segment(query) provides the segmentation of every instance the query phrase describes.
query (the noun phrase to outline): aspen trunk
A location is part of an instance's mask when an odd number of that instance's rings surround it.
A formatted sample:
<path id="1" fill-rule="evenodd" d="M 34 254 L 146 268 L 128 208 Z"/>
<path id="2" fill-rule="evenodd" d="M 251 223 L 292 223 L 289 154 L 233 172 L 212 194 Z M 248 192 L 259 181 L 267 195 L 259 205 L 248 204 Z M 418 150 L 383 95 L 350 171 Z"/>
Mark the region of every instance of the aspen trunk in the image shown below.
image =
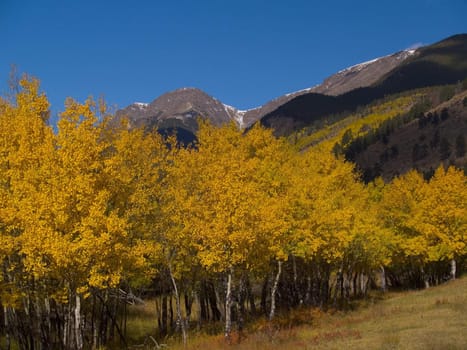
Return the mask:
<path id="1" fill-rule="evenodd" d="M 232 294 L 232 273 L 231 269 L 229 269 L 227 277 L 226 295 L 225 308 L 225 339 L 229 344 L 230 342 L 231 325 L 232 323 L 231 316 Z"/>
<path id="2" fill-rule="evenodd" d="M 345 274 L 343 280 L 343 287 L 344 297 L 346 301 L 350 301 L 351 285 L 352 270 L 350 268 Z"/>
<path id="3" fill-rule="evenodd" d="M 270 322 L 273 318 L 274 318 L 276 306 L 276 295 L 279 281 L 282 270 L 282 261 L 278 261 L 278 268 L 277 272 L 271 292 L 271 307 L 269 317 Z"/>
<path id="4" fill-rule="evenodd" d="M 3 308 L 4 312 L 4 318 L 5 336 L 5 349 L 10 350 L 11 345 L 9 329 L 8 314 L 8 309 L 5 305 Z"/>
<path id="5" fill-rule="evenodd" d="M 293 301 L 294 305 L 303 303 L 302 291 L 300 290 L 299 290 L 297 282 L 298 278 L 297 267 L 296 259 L 294 255 L 291 256 L 292 261 L 293 275 L 293 296 L 294 300 Z"/>
<path id="6" fill-rule="evenodd" d="M 261 298 L 261 302 L 260 302 L 262 314 L 263 313 L 266 317 L 267 313 L 267 309 L 266 305 L 267 301 L 267 290 L 269 282 L 269 278 L 267 274 L 262 285 Z"/>
<path id="7" fill-rule="evenodd" d="M 206 294 L 207 299 L 206 300 L 211 310 L 212 318 L 213 320 L 218 321 L 222 319 L 224 317 L 223 312 L 224 308 L 221 308 L 222 312 L 219 309 L 217 305 L 221 305 L 220 299 L 218 291 L 216 287 L 213 283 L 209 282 L 210 283 L 206 283 L 206 290 L 207 296 Z"/>
<path id="8" fill-rule="evenodd" d="M 342 263 L 338 271 L 336 280 L 335 285 L 333 301 L 334 308 L 335 307 L 337 306 L 337 301 L 339 293 L 340 293 L 342 299 L 343 293 L 343 270 Z"/>
<path id="9" fill-rule="evenodd" d="M 256 313 L 256 308 L 254 295 L 252 290 L 249 278 L 247 276 L 245 283 L 246 291 L 248 295 L 248 297 L 250 309 L 251 314 L 255 315 Z"/>
<path id="10" fill-rule="evenodd" d="M 456 278 L 456 260 L 453 258 L 450 263 L 450 269 L 451 267 L 450 272 L 451 280 L 455 280 Z"/>
<path id="11" fill-rule="evenodd" d="M 430 288 L 430 286 L 428 274 L 426 274 L 423 267 L 422 266 L 420 270 L 421 272 L 421 273 L 424 283 L 426 289 Z"/>
<path id="12" fill-rule="evenodd" d="M 386 278 L 386 274 L 384 266 L 381 266 L 381 290 L 384 292 L 388 291 L 387 290 Z"/>
<path id="13" fill-rule="evenodd" d="M 430 284 L 429 280 L 427 276 L 425 276 L 424 279 L 425 288 L 427 289 L 430 288 Z"/>
<path id="14" fill-rule="evenodd" d="M 185 323 L 188 325 L 190 321 L 192 310 L 193 301 L 194 301 L 196 297 L 196 294 L 193 290 L 190 297 L 187 292 L 184 294 L 185 310 L 186 310 Z"/>
<path id="15" fill-rule="evenodd" d="M 76 349 L 81 350 L 83 347 L 83 341 L 81 331 L 81 302 L 80 298 L 78 294 L 76 294 L 75 298 L 74 321 L 74 331 L 75 335 Z"/>
<path id="16" fill-rule="evenodd" d="M 199 306 L 198 307 L 198 314 L 197 327 L 199 331 L 204 319 L 205 320 L 206 319 L 205 314 L 205 310 L 204 299 L 202 295 L 201 296 L 201 291 L 197 292 L 195 291 L 194 293 L 195 305 Z"/>
<path id="17" fill-rule="evenodd" d="M 181 307 L 180 298 L 176 282 L 169 264 L 169 272 L 173 287 L 176 301 L 177 326 L 181 328 L 180 329 L 182 333 L 182 338 L 184 346 L 186 346 L 187 342 L 187 337 L 185 323 L 183 319 L 182 320 Z"/>
<path id="18" fill-rule="evenodd" d="M 170 323 L 170 327 L 171 331 L 173 330 L 174 322 L 174 315 L 173 308 L 172 293 L 169 298 L 169 309 Z"/>
<path id="19" fill-rule="evenodd" d="M 51 314 L 50 301 L 48 297 L 46 297 L 44 301 L 45 317 L 47 334 L 48 338 L 50 335 L 51 337 L 52 331 Z"/>
<path id="20" fill-rule="evenodd" d="M 167 335 L 168 329 L 168 315 L 167 300 L 167 296 L 164 294 L 162 298 L 161 305 L 161 327 L 160 329 L 161 335 Z"/>
<path id="21" fill-rule="evenodd" d="M 211 285 L 212 289 L 212 299 L 213 297 L 211 304 L 212 311 L 215 312 L 213 305 L 217 309 L 217 305 L 221 305 L 225 302 L 221 297 L 220 292 L 218 288 L 217 289 L 214 283 Z M 216 311 L 219 311 L 219 320 L 221 320 L 221 319 L 225 321 L 225 306 L 223 309 L 222 307 Z"/>
<path id="22" fill-rule="evenodd" d="M 68 340 L 69 322 L 69 313 L 68 311 L 69 307 L 70 306 L 66 305 L 63 307 L 64 321 L 63 330 L 62 341 L 64 348 L 67 348 L 68 346 Z"/>
<path id="23" fill-rule="evenodd" d="M 306 305 L 310 305 L 311 304 L 312 296 L 312 279 L 310 275 L 307 275 L 306 279 L 307 285 L 306 283 L 305 299 L 304 301 Z M 303 299 L 301 299 L 300 302 L 301 305 L 303 303 Z"/>
<path id="24" fill-rule="evenodd" d="M 353 293 L 354 297 L 357 297 L 359 293 L 358 282 L 357 284 L 359 273 L 360 272 L 356 271 L 353 277 L 352 281 L 352 285 Z"/>
<path id="25" fill-rule="evenodd" d="M 209 317 L 208 302 L 204 286 L 204 282 L 203 284 L 202 282 L 200 290 L 197 294 L 198 304 L 199 309 L 198 310 L 198 324 L 200 327 L 203 322 L 203 321 L 207 321 Z"/>

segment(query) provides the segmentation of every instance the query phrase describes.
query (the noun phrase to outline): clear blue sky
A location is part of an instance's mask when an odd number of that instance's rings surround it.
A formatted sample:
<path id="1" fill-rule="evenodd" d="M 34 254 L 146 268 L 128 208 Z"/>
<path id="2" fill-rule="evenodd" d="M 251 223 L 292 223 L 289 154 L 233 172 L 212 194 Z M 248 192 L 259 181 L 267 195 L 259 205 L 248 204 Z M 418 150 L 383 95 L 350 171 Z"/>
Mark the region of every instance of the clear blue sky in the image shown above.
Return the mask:
<path id="1" fill-rule="evenodd" d="M 54 114 L 63 109 L 63 102 L 68 95 L 80 101 L 91 95 L 95 97 L 103 96 L 109 104 L 123 107 L 135 101 L 149 102 L 164 92 L 187 86 L 197 87 L 226 103 L 241 109 L 252 108 L 283 94 L 315 85 L 331 74 L 350 65 L 395 52 L 419 43 L 429 44 L 454 34 L 467 32 L 467 0 L 373 0 L 369 1 L 241 0 L 144 1 L 94 0 L 0 0 L 0 92 L 5 92 L 11 64 L 15 64 L 19 71 L 38 77 L 51 102 Z"/>

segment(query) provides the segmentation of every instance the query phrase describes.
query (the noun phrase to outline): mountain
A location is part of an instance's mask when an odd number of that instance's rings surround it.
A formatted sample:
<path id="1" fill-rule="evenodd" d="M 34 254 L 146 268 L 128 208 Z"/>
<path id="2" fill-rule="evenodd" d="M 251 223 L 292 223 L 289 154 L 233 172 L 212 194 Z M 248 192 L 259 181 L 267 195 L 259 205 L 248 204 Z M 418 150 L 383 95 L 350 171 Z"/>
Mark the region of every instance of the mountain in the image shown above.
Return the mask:
<path id="1" fill-rule="evenodd" d="M 368 86 L 378 79 L 384 74 L 402 62 L 408 57 L 414 54 L 414 49 L 379 58 L 347 68 L 328 78 L 321 85 L 286 94 L 270 101 L 259 107 L 244 111 L 223 103 L 199 89 L 195 88 L 182 88 L 162 95 L 150 103 L 136 102 L 116 112 L 116 122 L 125 116 L 129 118 L 131 127 L 143 126 L 160 129 L 173 128 L 180 128 L 192 132 L 196 132 L 196 117 L 209 119 L 215 126 L 233 120 L 242 128 L 248 127 L 265 116 L 273 112 L 286 103 L 298 97 L 312 93 L 316 93 L 328 95 L 334 95 L 351 90 L 357 87 Z"/>
<path id="2" fill-rule="evenodd" d="M 416 54 L 416 50 L 405 50 L 394 54 L 374 59 L 346 68 L 327 78 L 319 85 L 309 88 L 286 94 L 270 101 L 264 105 L 247 111 L 243 116 L 244 125 L 248 127 L 257 121 L 271 114 L 290 101 L 303 96 L 309 96 L 313 101 L 311 102 L 317 106 L 316 115 L 322 115 L 323 112 L 328 113 L 340 112 L 342 110 L 346 110 L 347 105 L 337 106 L 335 99 L 325 97 L 322 95 L 332 96 L 336 96 L 358 88 L 367 87 L 381 79 L 384 75 L 399 65 L 405 60 L 411 56 Z M 288 130 L 291 125 L 289 117 L 283 124 L 268 125 L 280 130 Z M 290 111 L 288 111 L 284 114 L 288 115 Z M 298 101 L 303 101 L 303 99 L 298 99 Z"/>
<path id="3" fill-rule="evenodd" d="M 175 132 L 177 134 L 177 138 L 186 144 L 190 143 L 196 139 L 195 135 L 198 127 L 197 122 L 197 118 L 202 118 L 209 119 L 212 124 L 218 126 L 233 121 L 243 128 L 243 122 L 242 118 L 244 111 L 240 111 L 228 105 L 221 103 L 220 101 L 201 90 L 196 88 L 182 88 L 163 94 L 150 103 L 135 102 L 123 109 L 117 111 L 113 123 L 118 123 L 124 118 L 128 119 L 129 127 L 144 127 L 150 129 L 155 129 L 164 134 L 171 134 Z"/>
<path id="4" fill-rule="evenodd" d="M 400 65 L 408 58 L 417 54 L 417 50 L 413 49 L 406 50 L 358 64 L 342 70 L 335 74 L 324 80 L 323 83 L 309 90 L 309 92 L 335 96 L 340 95 L 355 89 L 370 86 L 375 83 L 385 75 L 395 68 Z"/>
<path id="5" fill-rule="evenodd" d="M 467 33 L 450 37 L 435 44 L 370 61 L 346 69 L 327 79 L 324 83 L 305 94 L 297 96 L 261 118 L 261 124 L 274 129 L 277 135 L 287 135 L 328 116 L 345 112 L 354 112 L 357 108 L 389 95 L 424 87 L 437 85 L 450 84 L 464 80 L 467 76 Z M 388 59 L 389 67 L 394 67 L 386 72 L 387 68 L 382 69 L 383 63 Z M 319 91 L 326 92 L 326 95 L 315 93 Z M 355 75 L 355 83 L 351 77 Z M 344 92 L 335 96 L 339 92 Z M 360 85 L 356 88 L 350 88 Z"/>
<path id="6" fill-rule="evenodd" d="M 134 103 L 121 110 L 117 111 L 114 122 L 119 122 L 122 118 L 126 117 L 131 127 L 140 127 L 155 128 L 159 130 L 178 130 L 185 134 L 184 138 L 194 138 L 194 134 L 197 129 L 197 117 L 204 117 L 209 118 L 213 125 L 221 125 L 228 122 L 233 119 L 237 118 L 236 110 L 225 105 L 219 101 L 200 90 L 195 88 L 182 88 L 162 95 L 150 103 Z"/>
<path id="7" fill-rule="evenodd" d="M 136 102 L 117 112 L 117 119 L 127 115 L 132 126 L 144 126 L 161 128 L 172 127 L 182 128 L 192 132 L 196 131 L 196 117 L 206 118 L 212 121 L 215 126 L 233 120 L 242 128 L 248 127 L 265 116 L 297 97 L 312 93 L 316 93 L 328 95 L 336 95 L 360 87 L 369 86 L 393 68 L 415 53 L 414 49 L 375 59 L 349 67 L 328 78 L 320 85 L 283 95 L 272 100 L 259 107 L 244 111 L 223 103 L 199 89 L 193 88 L 182 88 L 165 94 L 150 103 Z"/>
<path id="8" fill-rule="evenodd" d="M 451 37 L 432 45 L 419 48 L 415 50 L 406 50 L 358 64 L 342 70 L 326 79 L 320 85 L 283 95 L 266 103 L 259 107 L 244 111 L 225 104 L 197 88 L 183 88 L 164 94 L 150 103 L 135 103 L 121 110 L 117 111 L 115 121 L 127 116 L 131 127 L 143 126 L 157 129 L 163 132 L 174 130 L 192 140 L 197 129 L 197 117 L 208 119 L 216 126 L 233 121 L 243 128 L 247 128 L 259 120 L 263 125 L 273 128 L 277 135 L 288 135 L 328 116 L 352 112 L 358 108 L 388 95 L 422 87 L 456 82 L 467 77 L 467 34 L 462 34 Z"/>

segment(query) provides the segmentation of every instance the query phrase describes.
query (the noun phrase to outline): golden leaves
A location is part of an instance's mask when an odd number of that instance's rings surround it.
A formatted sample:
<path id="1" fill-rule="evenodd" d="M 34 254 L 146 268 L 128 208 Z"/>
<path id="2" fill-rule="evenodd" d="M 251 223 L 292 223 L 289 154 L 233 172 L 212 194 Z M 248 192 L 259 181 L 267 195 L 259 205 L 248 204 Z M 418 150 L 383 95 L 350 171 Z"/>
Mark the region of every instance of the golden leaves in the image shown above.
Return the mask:
<path id="1" fill-rule="evenodd" d="M 449 167 L 446 171 L 442 165 L 436 170 L 434 177 L 429 181 L 425 181 L 419 173 L 412 171 L 396 179 L 385 189 L 382 201 L 382 218 L 388 227 L 392 228 L 396 234 L 402 238 L 399 242 L 400 249 L 404 252 L 405 256 L 416 256 L 423 262 L 446 260 L 451 259 L 455 256 L 463 256 L 466 252 L 465 247 L 467 223 L 467 196 L 466 177 L 461 170 Z"/>
<path id="2" fill-rule="evenodd" d="M 104 105 L 89 100 L 82 104 L 69 99 L 58 123 L 57 135 L 47 124 L 48 103 L 35 81 L 24 81 L 14 105 L 0 100 L 0 256 L 4 258 L 5 269 L 24 278 L 17 285 L 1 280 L 11 295 L 1 294 L 2 303 L 12 303 L 24 287 L 24 279 L 32 279 L 46 286 L 44 290 L 58 302 L 67 302 L 69 288 L 86 297 L 92 288 L 104 289 L 117 287 L 123 280 L 145 282 L 168 267 L 177 279 L 191 279 L 197 272 L 210 273 L 224 272 L 234 268 L 238 271 L 265 271 L 273 259 L 285 261 L 292 255 L 310 261 L 319 261 L 336 267 L 346 262 L 351 266 L 368 269 L 414 259 L 420 264 L 466 255 L 466 177 L 460 170 L 439 168 L 428 183 L 414 170 L 386 185 L 380 179 L 366 187 L 359 181 L 353 165 L 333 156 L 326 145 L 312 147 L 305 152 L 297 152 L 282 139 L 275 138 L 270 131 L 256 125 L 245 134 L 233 124 L 218 128 L 201 121 L 196 146 L 179 148 L 173 139 L 164 141 L 158 134 L 106 124 Z M 411 101 L 401 101 L 401 108 Z"/>

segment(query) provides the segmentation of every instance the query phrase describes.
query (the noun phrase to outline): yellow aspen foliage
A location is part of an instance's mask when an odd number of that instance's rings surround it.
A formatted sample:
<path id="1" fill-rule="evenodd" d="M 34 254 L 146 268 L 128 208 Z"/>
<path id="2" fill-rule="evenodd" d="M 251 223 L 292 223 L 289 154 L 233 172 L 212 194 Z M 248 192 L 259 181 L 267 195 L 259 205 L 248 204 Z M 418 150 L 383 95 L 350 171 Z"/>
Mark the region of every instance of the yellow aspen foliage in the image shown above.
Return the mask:
<path id="1" fill-rule="evenodd" d="M 392 257 L 395 251 L 396 238 L 392 230 L 384 226 L 382 218 L 380 216 L 380 210 L 382 195 L 385 185 L 381 178 L 377 178 L 373 183 L 368 184 L 366 188 L 361 194 L 358 199 L 359 216 L 359 222 L 358 229 L 350 248 L 351 261 L 361 269 L 374 270 L 383 266 L 389 266 L 392 262 Z"/>
<path id="2" fill-rule="evenodd" d="M 116 287 L 122 279 L 143 268 L 144 262 L 135 252 L 141 252 L 141 246 L 133 251 L 134 245 L 141 245 L 142 237 L 132 236 L 136 233 L 131 228 L 131 202 L 127 200 L 137 190 L 134 181 L 140 171 L 145 171 L 147 167 L 142 169 L 132 168 L 130 163 L 139 157 L 144 146 L 140 131 L 135 133 L 135 137 L 130 137 L 127 131 L 114 131 L 120 133 L 115 142 L 109 135 L 105 121 L 100 121 L 95 103 L 89 99 L 84 105 L 68 99 L 66 107 L 58 124 L 58 131 L 56 144 L 57 162 L 55 181 L 52 187 L 54 202 L 54 213 L 59 214 L 53 221 L 54 229 L 60 233 L 64 245 L 59 254 L 55 256 L 64 275 L 73 274 L 72 283 L 82 290 L 91 287 L 103 289 Z M 121 144 L 128 145 L 130 140 L 137 141 L 133 148 L 123 149 Z"/>
<path id="3" fill-rule="evenodd" d="M 173 200 L 166 209 L 171 210 L 172 227 L 177 229 L 179 235 L 190 237 L 198 256 L 200 263 L 211 271 L 225 271 L 234 265 L 249 268 L 267 263 L 276 255 L 285 256 L 281 252 L 279 234 L 283 232 L 278 198 L 285 190 L 279 169 L 281 165 L 276 159 L 280 147 L 270 132 L 257 126 L 245 135 L 232 124 L 219 128 L 201 122 L 197 146 L 191 149 L 181 150 L 171 176 L 173 185 Z"/>
<path id="4" fill-rule="evenodd" d="M 53 151 L 53 132 L 46 124 L 49 112 L 49 105 L 44 94 L 39 92 L 39 84 L 37 80 L 24 78 L 20 82 L 19 91 L 16 96 L 16 100 L 9 103 L 5 101 L 0 102 L 0 219 L 0 237 L 2 254 L 8 258 L 3 259 L 4 269 L 9 272 L 5 277 L 9 284 L 10 298 L 20 298 L 22 293 L 27 293 L 29 276 L 22 273 L 24 269 L 35 277 L 46 269 L 44 259 L 40 259 L 35 263 L 26 259 L 22 259 L 20 255 L 27 252 L 22 245 L 27 237 L 31 237 L 39 245 L 41 237 L 37 237 L 35 233 L 42 232 L 44 226 L 37 204 L 43 204 L 47 201 L 41 193 L 45 179 L 50 179 L 50 168 L 40 166 L 42 162 L 48 159 Z M 13 280 L 17 281 L 16 286 L 12 285 Z M 23 278 L 17 278 L 14 274 L 18 274 Z"/>
<path id="5" fill-rule="evenodd" d="M 421 203 L 424 197 L 424 191 L 426 184 L 421 174 L 413 170 L 406 174 L 393 180 L 391 184 L 387 185 L 384 189 L 380 208 L 381 212 L 381 218 L 384 222 L 383 225 L 392 230 L 396 237 L 397 252 L 403 257 L 410 259 L 420 264 L 424 264 L 427 260 L 428 256 L 428 243 L 427 238 L 420 229 L 419 221 L 423 214 Z"/>
<path id="6" fill-rule="evenodd" d="M 363 187 L 357 180 L 352 164 L 337 159 L 328 152 L 323 152 L 318 146 L 309 150 L 301 156 L 300 164 L 301 170 L 297 168 L 295 182 L 292 187 L 294 191 L 293 199 L 294 205 L 292 212 L 295 224 L 296 240 L 295 254 L 307 258 L 317 257 L 329 263 L 341 261 L 356 232 L 359 212 L 358 203 L 358 196 L 363 192 Z"/>
<path id="7" fill-rule="evenodd" d="M 120 158 L 121 173 L 146 170 L 136 168 L 128 170 L 123 165 L 141 156 L 141 146 L 120 152 L 107 136 L 106 124 L 99 119 L 94 101 L 89 100 L 83 105 L 69 99 L 58 123 L 58 132 L 55 136 L 43 117 L 48 114 L 48 105 L 44 95 L 38 95 L 38 83 L 34 81 L 24 81 L 15 105 L 2 104 L 0 150 L 3 156 L 1 162 L 1 195 L 0 221 L 2 225 L 1 240 L 9 243 L 1 246 L 6 250 L 3 255 L 10 256 L 10 268 L 23 269 L 25 274 L 37 281 L 48 281 L 48 295 L 63 295 L 64 288 L 87 296 L 90 287 L 101 289 L 116 287 L 121 281 L 147 266 L 144 255 L 142 236 L 133 237 L 131 211 L 123 197 L 134 193 L 138 190 L 133 183 L 130 194 L 124 192 L 125 187 L 121 186 L 121 177 L 116 177 L 113 158 Z M 141 139 L 141 133 L 133 139 Z M 138 179 L 138 174 L 134 172 L 133 177 Z M 61 302 L 67 298 L 57 297 Z"/>
<path id="8" fill-rule="evenodd" d="M 105 160 L 106 171 L 111 183 L 112 204 L 125 219 L 131 236 L 131 240 L 138 252 L 134 256 L 139 262 L 140 267 L 146 266 L 146 273 L 142 275 L 143 279 L 150 279 L 155 272 L 153 268 L 163 263 L 161 234 L 165 230 L 163 207 L 167 202 L 167 187 L 166 176 L 168 169 L 173 163 L 173 154 L 176 150 L 167 147 L 167 143 L 158 133 L 146 133 L 142 130 L 129 130 L 121 128 L 114 132 L 112 144 L 112 156 Z M 152 268 L 148 268 L 150 263 Z"/>
<path id="9" fill-rule="evenodd" d="M 467 253 L 467 179 L 462 170 L 458 170 L 451 166 L 446 171 L 442 165 L 437 170 L 425 189 L 424 201 L 420 203 L 422 215 L 419 219 L 420 223 L 420 228 L 429 243 L 429 250 L 428 254 L 431 261 L 448 260 L 462 256 Z"/>
<path id="10" fill-rule="evenodd" d="M 187 147 L 178 144 L 175 137 L 164 138 L 157 133 L 141 129 L 129 129 L 125 120 L 119 125 L 109 120 L 104 102 L 97 103 L 90 99 L 83 103 L 68 99 L 58 122 L 56 134 L 48 124 L 49 104 L 35 79 L 22 79 L 15 100 L 0 99 L 0 301 L 4 316 L 2 332 L 21 324 L 13 335 L 21 348 L 34 348 L 52 344 L 65 348 L 97 348 L 105 345 L 105 335 L 115 330 L 123 337 L 117 318 L 125 312 L 119 306 L 124 289 L 151 282 L 160 295 L 160 325 L 168 331 L 168 298 L 175 295 L 177 324 L 185 342 L 188 318 L 184 318 L 181 297 L 185 295 L 185 317 L 189 316 L 193 300 L 199 299 L 201 321 L 224 319 L 226 336 L 230 335 L 233 318 L 241 328 L 242 315 L 234 312 L 233 295 L 239 296 L 237 312 L 244 313 L 247 305 L 256 314 L 257 286 L 262 284 L 261 307 L 263 312 L 270 306 L 269 318 L 273 319 L 276 307 L 289 307 L 296 305 L 322 305 L 330 301 L 331 290 L 335 300 L 366 292 L 365 281 L 371 282 L 375 270 L 381 271 L 381 287 L 386 289 L 386 267 L 389 273 L 388 285 L 431 283 L 446 278 L 447 261 L 451 261 L 451 277 L 456 276 L 456 259 L 465 258 L 467 251 L 467 179 L 461 170 L 439 167 L 428 183 L 417 171 L 411 171 L 387 184 L 380 178 L 367 185 L 362 184 L 354 165 L 332 155 L 328 141 L 299 152 L 285 140 L 273 137 L 272 131 L 257 125 L 244 132 L 232 124 L 216 127 L 200 120 L 196 143 Z M 392 111 L 391 103 L 381 105 L 385 110 L 372 110 L 365 123 L 377 125 L 398 110 L 405 110 L 414 102 L 402 97 Z M 218 292 L 225 287 L 224 312 L 219 311 Z M 327 130 L 324 138 L 339 135 L 341 127 Z M 355 124 L 352 133 L 366 132 L 365 125 Z M 291 298 L 285 301 L 284 295 L 289 292 Z"/>

